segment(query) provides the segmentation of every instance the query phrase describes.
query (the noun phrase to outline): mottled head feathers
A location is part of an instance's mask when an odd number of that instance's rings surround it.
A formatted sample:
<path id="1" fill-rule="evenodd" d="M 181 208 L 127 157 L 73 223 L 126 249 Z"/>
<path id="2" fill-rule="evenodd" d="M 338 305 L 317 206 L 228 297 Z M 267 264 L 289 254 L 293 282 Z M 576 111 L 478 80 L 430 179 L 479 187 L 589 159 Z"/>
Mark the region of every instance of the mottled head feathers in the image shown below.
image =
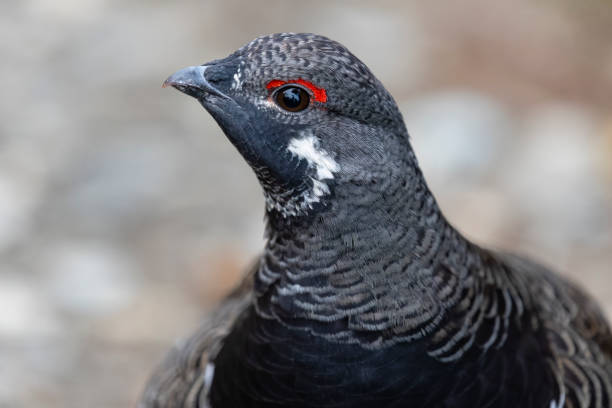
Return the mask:
<path id="1" fill-rule="evenodd" d="M 325 208 L 336 187 L 353 182 L 366 182 L 387 175 L 412 157 L 403 120 L 392 97 L 364 64 L 341 44 L 319 35 L 282 33 L 259 37 L 225 58 L 205 64 L 205 68 L 188 72 L 202 72 L 201 77 L 179 83 L 169 78 L 168 83 L 197 98 L 213 116 L 256 173 L 263 187 L 269 215 L 284 218 L 311 215 Z"/>

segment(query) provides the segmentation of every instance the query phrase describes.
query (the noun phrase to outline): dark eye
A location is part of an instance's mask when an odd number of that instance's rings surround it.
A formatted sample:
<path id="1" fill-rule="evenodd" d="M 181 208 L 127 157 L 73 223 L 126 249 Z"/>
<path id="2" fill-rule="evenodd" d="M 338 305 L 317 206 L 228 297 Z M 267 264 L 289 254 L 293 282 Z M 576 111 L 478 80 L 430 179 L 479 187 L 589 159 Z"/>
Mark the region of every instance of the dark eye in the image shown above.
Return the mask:
<path id="1" fill-rule="evenodd" d="M 282 108 L 290 112 L 298 112 L 308 108 L 310 101 L 310 96 L 307 91 L 300 87 L 296 86 L 285 86 L 276 91 L 274 98 L 277 104 Z"/>

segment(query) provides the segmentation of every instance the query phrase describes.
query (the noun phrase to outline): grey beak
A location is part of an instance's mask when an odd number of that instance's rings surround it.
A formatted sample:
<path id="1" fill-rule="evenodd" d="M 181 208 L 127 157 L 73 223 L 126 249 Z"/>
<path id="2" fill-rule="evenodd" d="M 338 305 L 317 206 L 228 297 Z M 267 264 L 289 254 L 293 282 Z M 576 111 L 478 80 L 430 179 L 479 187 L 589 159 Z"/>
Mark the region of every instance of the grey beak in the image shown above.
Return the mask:
<path id="1" fill-rule="evenodd" d="M 230 98 L 214 87 L 206 80 L 205 73 L 207 67 L 205 64 L 200 66 L 193 66 L 182 69 L 169 76 L 163 83 L 162 87 L 172 86 L 180 91 L 193 96 L 201 92 L 214 95 L 225 98 Z"/>

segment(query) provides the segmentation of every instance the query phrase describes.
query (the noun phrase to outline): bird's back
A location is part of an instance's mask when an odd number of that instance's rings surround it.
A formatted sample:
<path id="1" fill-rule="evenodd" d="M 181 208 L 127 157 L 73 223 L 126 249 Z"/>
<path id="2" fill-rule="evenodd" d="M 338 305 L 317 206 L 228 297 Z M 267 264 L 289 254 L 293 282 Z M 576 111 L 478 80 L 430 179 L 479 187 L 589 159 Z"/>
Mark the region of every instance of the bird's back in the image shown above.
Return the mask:
<path id="1" fill-rule="evenodd" d="M 533 262 L 516 256 L 500 255 L 506 265 L 514 271 L 517 276 L 523 276 L 533 298 L 533 311 L 543 326 L 553 359 L 553 371 L 560 386 L 561 393 L 554 407 L 579 408 L 599 408 L 610 407 L 612 403 L 612 335 L 608 321 L 595 301 L 575 284 Z"/>

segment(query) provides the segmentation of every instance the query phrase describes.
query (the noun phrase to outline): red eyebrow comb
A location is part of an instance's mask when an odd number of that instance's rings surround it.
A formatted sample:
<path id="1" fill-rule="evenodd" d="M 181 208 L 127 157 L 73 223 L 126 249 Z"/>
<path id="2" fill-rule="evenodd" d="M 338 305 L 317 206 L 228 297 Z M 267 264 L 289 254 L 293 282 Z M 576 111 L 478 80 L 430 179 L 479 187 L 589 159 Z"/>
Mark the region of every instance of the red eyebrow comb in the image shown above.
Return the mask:
<path id="1" fill-rule="evenodd" d="M 325 88 L 320 88 L 316 86 L 310 82 L 300 78 L 299 79 L 293 80 L 284 81 L 280 80 L 273 80 L 269 82 L 266 86 L 267 89 L 272 89 L 284 85 L 288 83 L 295 83 L 303 86 L 309 89 L 313 93 L 314 99 L 317 102 L 323 103 L 327 102 L 327 96 Z"/>

